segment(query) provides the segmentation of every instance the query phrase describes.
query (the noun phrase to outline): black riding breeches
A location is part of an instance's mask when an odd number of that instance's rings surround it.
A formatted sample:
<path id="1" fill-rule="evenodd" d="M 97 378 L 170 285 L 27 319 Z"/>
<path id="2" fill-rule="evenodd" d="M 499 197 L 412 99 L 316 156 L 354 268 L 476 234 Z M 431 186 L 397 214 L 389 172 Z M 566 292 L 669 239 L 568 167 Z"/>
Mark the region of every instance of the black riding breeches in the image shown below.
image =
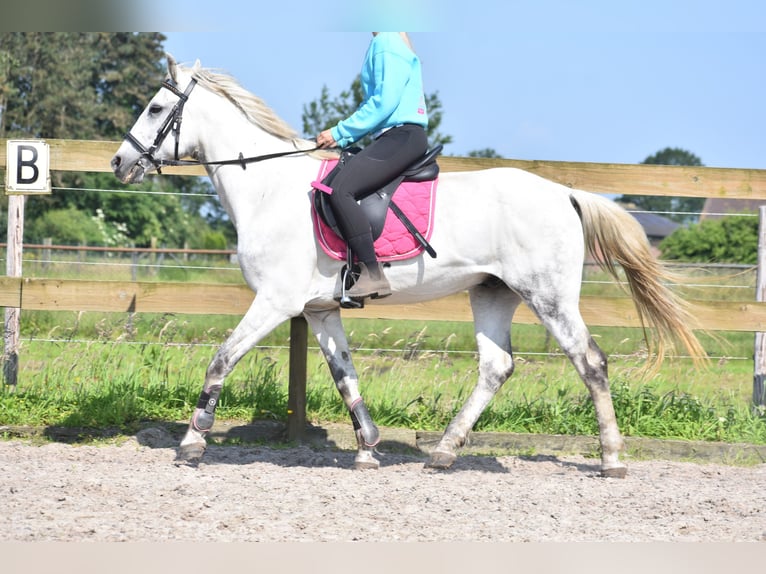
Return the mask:
<path id="1" fill-rule="evenodd" d="M 398 176 L 410 165 L 425 154 L 428 145 L 426 133 L 423 127 L 412 124 L 405 124 L 386 131 L 380 136 L 350 159 L 332 182 L 332 193 L 329 197 L 330 204 L 341 232 L 346 240 L 370 233 L 370 224 L 357 201 L 378 190 Z"/>

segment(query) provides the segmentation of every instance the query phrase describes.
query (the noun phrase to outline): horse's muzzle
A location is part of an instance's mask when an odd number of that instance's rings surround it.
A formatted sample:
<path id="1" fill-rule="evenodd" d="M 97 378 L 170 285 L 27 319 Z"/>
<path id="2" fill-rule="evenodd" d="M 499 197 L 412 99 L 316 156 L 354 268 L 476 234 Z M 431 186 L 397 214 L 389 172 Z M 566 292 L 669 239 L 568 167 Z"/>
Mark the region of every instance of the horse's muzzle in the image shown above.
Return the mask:
<path id="1" fill-rule="evenodd" d="M 146 171 L 140 159 L 129 167 L 123 160 L 122 155 L 116 154 L 111 160 L 110 165 L 115 176 L 123 183 L 129 184 L 142 182 Z"/>

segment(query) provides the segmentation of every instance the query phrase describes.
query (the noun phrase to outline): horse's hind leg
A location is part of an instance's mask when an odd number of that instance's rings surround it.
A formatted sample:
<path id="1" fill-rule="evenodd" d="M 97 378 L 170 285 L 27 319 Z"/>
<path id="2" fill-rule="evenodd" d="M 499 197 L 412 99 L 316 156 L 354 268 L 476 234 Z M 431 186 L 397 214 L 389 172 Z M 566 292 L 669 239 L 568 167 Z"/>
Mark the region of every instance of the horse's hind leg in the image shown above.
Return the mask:
<path id="1" fill-rule="evenodd" d="M 504 284 L 498 281 L 490 284 L 476 286 L 469 291 L 471 305 L 474 318 L 475 332 L 479 356 L 479 376 L 477 384 L 468 399 L 454 419 L 450 423 L 437 446 L 431 452 L 425 467 L 443 469 L 450 467 L 457 457 L 456 450 L 465 444 L 468 434 L 490 401 L 513 372 L 514 366 L 511 347 L 510 331 L 512 317 L 521 299 Z"/>
<path id="2" fill-rule="evenodd" d="M 559 343 L 564 353 L 568 356 L 587 388 L 594 404 L 598 424 L 602 459 L 601 474 L 606 477 L 623 478 L 627 473 L 627 466 L 619 460 L 619 454 L 624 445 L 618 426 L 610 392 L 606 356 L 591 336 L 582 318 L 577 304 L 570 305 L 540 302 L 532 303 L 526 303 L 534 309 L 550 333 Z"/>
<path id="3" fill-rule="evenodd" d="M 322 350 L 337 388 L 350 414 L 358 445 L 358 449 L 355 461 L 355 469 L 377 469 L 380 463 L 373 455 L 375 447 L 379 441 L 379 432 L 370 415 L 359 391 L 358 377 L 352 362 L 348 344 L 338 308 L 319 311 L 308 311 L 304 314 L 312 329 Z"/>

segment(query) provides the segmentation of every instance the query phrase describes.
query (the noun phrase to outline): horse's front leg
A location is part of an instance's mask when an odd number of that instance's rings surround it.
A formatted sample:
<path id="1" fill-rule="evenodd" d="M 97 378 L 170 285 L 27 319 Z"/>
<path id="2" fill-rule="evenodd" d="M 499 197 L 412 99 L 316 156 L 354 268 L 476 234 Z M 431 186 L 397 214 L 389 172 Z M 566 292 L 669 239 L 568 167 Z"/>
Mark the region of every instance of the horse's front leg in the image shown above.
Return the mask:
<path id="1" fill-rule="evenodd" d="M 377 469 L 380 463 L 374 456 L 374 449 L 380 439 L 379 432 L 371 417 L 359 391 L 358 377 L 353 365 L 348 344 L 338 308 L 319 311 L 308 311 L 304 314 L 314 333 L 325 357 L 335 384 L 350 414 L 357 441 L 358 449 L 355 461 L 355 469 Z"/>
<path id="2" fill-rule="evenodd" d="M 288 310 L 279 310 L 268 302 L 266 298 L 259 295 L 235 329 L 218 350 L 207 368 L 204 385 L 189 425 L 179 447 L 178 456 L 179 460 L 196 461 L 201 459 L 206 448 L 206 437 L 214 423 L 215 413 L 226 376 L 231 372 L 240 359 L 264 337 L 292 315 Z"/>

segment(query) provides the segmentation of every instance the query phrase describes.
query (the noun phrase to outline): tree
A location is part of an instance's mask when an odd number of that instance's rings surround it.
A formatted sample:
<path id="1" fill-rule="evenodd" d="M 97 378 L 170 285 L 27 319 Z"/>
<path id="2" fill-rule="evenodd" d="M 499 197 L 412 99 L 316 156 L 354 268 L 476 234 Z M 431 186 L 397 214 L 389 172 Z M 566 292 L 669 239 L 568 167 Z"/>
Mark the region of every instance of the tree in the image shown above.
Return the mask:
<path id="1" fill-rule="evenodd" d="M 666 212 L 666 217 L 680 223 L 685 223 L 697 220 L 704 203 L 704 198 L 633 195 L 622 195 L 615 200 L 621 203 L 630 204 L 641 210 L 662 212 Z M 700 166 L 704 165 L 697 156 L 683 149 L 668 147 L 647 158 L 641 164 L 680 166 Z"/>
<path id="2" fill-rule="evenodd" d="M 149 95 L 157 89 L 163 77 L 161 62 L 163 56 L 162 43 L 166 37 L 158 33 L 111 33 L 13 32 L 0 35 L 0 103 L 3 107 L 0 137 L 95 139 L 114 139 L 123 135 Z"/>
<path id="3" fill-rule="evenodd" d="M 357 75 L 349 89 L 341 92 L 336 98 L 332 99 L 326 84 L 322 89 L 319 99 L 303 106 L 302 120 L 303 132 L 306 137 L 314 137 L 320 132 L 348 117 L 357 109 L 364 100 L 364 96 L 361 85 L 361 77 Z M 442 105 L 437 92 L 425 95 L 429 121 L 427 132 L 430 147 L 440 144 L 446 145 L 452 142 L 452 137 L 441 134 L 438 130 L 442 120 Z M 369 143 L 369 135 L 358 143 L 361 147 Z"/>
<path id="4" fill-rule="evenodd" d="M 164 35 L 157 33 L 8 33 L 0 35 L 0 138 L 121 139 L 152 94 L 157 91 L 164 76 Z M 215 200 L 209 182 L 196 178 L 168 177 L 147 178 L 140 187 L 123 185 L 110 174 L 96 173 L 61 173 L 53 172 L 53 187 L 76 188 L 73 192 L 56 191 L 48 196 L 38 197 L 27 203 L 26 214 L 29 230 L 61 230 L 59 241 L 68 241 L 71 234 L 57 223 L 72 209 L 82 211 L 88 221 L 100 217 L 102 227 L 112 237 L 147 246 L 154 237 L 166 245 L 182 246 L 204 232 L 208 225 L 200 212 L 205 204 Z M 126 190 L 176 191 L 199 194 L 194 196 L 162 195 L 143 195 L 97 191 L 96 190 Z M 122 237 L 116 230 L 124 230 L 128 237 Z M 43 219 L 49 211 L 55 214 Z"/>
<path id="5" fill-rule="evenodd" d="M 502 156 L 492 148 L 485 148 L 483 149 L 470 151 L 468 154 L 468 157 L 477 158 L 502 158 Z"/>
<path id="6" fill-rule="evenodd" d="M 201 178 L 166 176 L 148 176 L 139 186 L 122 184 L 109 173 L 72 173 L 67 185 L 71 190 L 59 189 L 49 196 L 35 197 L 33 201 L 27 202 L 26 213 L 31 229 L 35 229 L 34 222 L 51 211 L 62 211 L 73 209 L 87 214 L 89 218 L 99 217 L 108 236 L 121 237 L 117 230 L 122 230 L 123 244 L 131 243 L 143 247 L 149 246 L 154 238 L 162 245 L 181 247 L 185 245 L 198 246 L 196 240 L 210 228 L 203 214 L 205 203 L 219 203 L 208 180 Z M 224 228 L 231 223 L 225 222 L 219 229 L 235 242 L 234 233 L 226 233 Z"/>
<path id="7" fill-rule="evenodd" d="M 165 38 L 162 34 L 100 33 L 95 39 L 96 45 L 102 55 L 97 72 L 93 79 L 99 98 L 100 106 L 95 119 L 99 135 L 108 139 L 120 139 L 143 109 L 150 96 L 158 89 L 165 73 L 165 68 L 162 62 L 164 55 L 163 43 Z"/>
<path id="8" fill-rule="evenodd" d="M 55 238 L 57 244 L 79 245 L 92 244 L 104 245 L 103 234 L 97 220 L 89 216 L 84 212 L 69 206 L 70 208 L 49 210 L 26 226 L 25 237 L 28 242 L 35 243 L 42 243 L 45 238 Z"/>
<path id="9" fill-rule="evenodd" d="M 758 228 L 759 222 L 757 217 L 728 216 L 720 219 L 711 219 L 677 229 L 660 244 L 663 258 L 686 261 L 705 262 L 728 262 L 746 264 L 757 264 L 758 236 Z"/>

